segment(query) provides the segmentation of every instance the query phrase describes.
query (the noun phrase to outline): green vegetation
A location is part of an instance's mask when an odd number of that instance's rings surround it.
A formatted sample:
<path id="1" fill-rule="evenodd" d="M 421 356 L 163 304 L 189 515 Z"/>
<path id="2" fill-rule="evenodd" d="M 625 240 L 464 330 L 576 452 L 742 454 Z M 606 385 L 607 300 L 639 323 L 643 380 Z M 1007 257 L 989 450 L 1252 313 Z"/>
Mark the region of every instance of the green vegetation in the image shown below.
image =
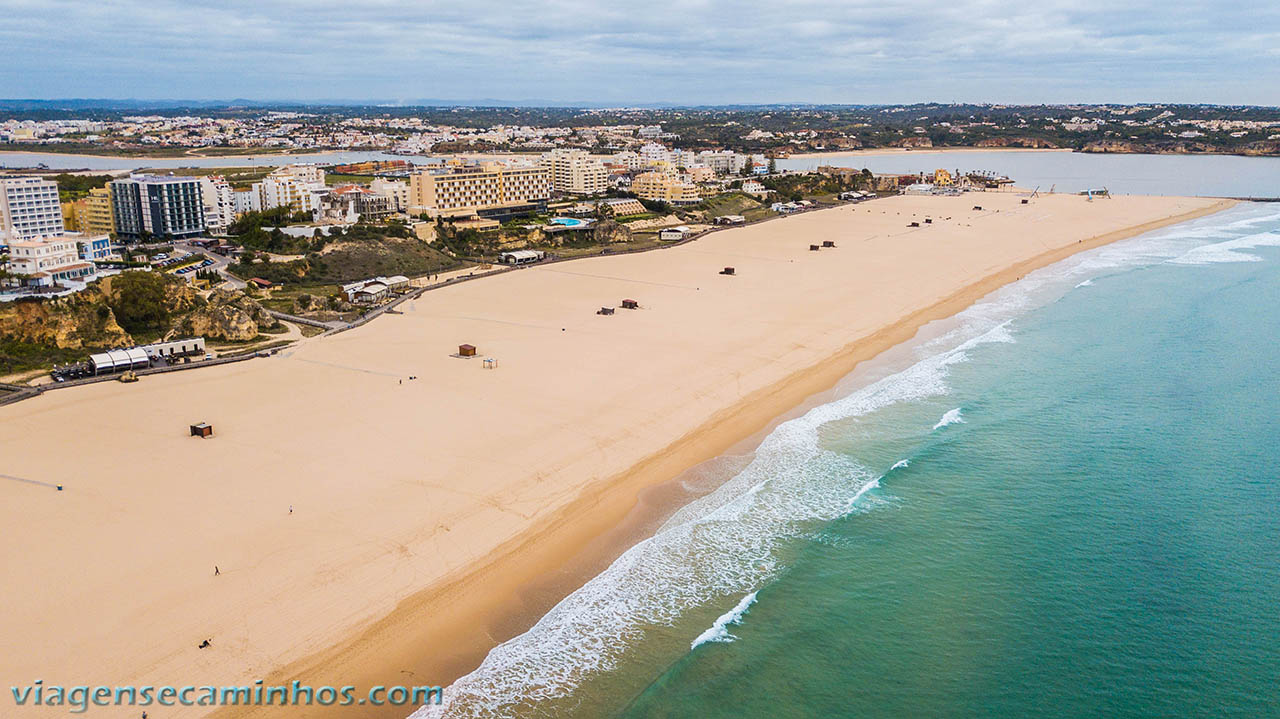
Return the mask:
<path id="1" fill-rule="evenodd" d="M 58 184 L 60 200 L 64 202 L 72 202 L 88 196 L 90 190 L 106 186 L 114 178 L 110 175 L 74 175 L 66 173 L 62 173 L 50 178 Z"/>
<path id="2" fill-rule="evenodd" d="M 66 349 L 10 338 L 0 338 L 0 375 L 6 375 L 48 367 L 53 364 L 70 364 L 84 359 L 85 349 Z"/>
<path id="3" fill-rule="evenodd" d="M 726 215 L 744 215 L 747 211 L 760 208 L 763 204 L 754 198 L 741 192 L 731 192 L 726 194 L 713 196 L 705 199 L 698 204 L 685 209 L 692 211 L 701 211 L 705 220 L 710 221 L 719 216 Z"/>
<path id="4" fill-rule="evenodd" d="M 246 248 L 305 255 L 304 259 L 285 262 L 265 262 L 253 252 L 247 252 L 240 261 L 230 266 L 228 270 L 242 278 L 259 277 L 283 284 L 301 285 L 349 282 L 379 275 L 419 275 L 442 271 L 458 266 L 458 261 L 418 239 L 407 226 L 399 222 L 391 221 L 384 224 L 362 223 L 345 228 L 335 227 L 327 237 L 317 232 L 310 238 L 289 237 L 277 229 L 267 232 L 261 229 L 248 235 L 249 241 L 243 243 Z"/>
<path id="5" fill-rule="evenodd" d="M 170 313 L 166 303 L 165 277 L 161 273 L 129 271 L 113 278 L 109 306 L 120 326 L 131 334 L 150 331 L 159 331 L 168 325 Z"/>
<path id="6" fill-rule="evenodd" d="M 228 234 L 233 236 L 235 242 L 248 249 L 261 250 L 283 254 L 302 254 L 313 246 L 314 238 L 296 237 L 285 233 L 278 228 L 294 223 L 308 222 L 312 219 L 306 212 L 294 212 L 288 207 L 280 207 L 262 211 L 249 211 L 237 218 L 228 228 Z"/>
<path id="7" fill-rule="evenodd" d="M 325 183 L 330 186 L 350 184 L 369 184 L 377 176 L 333 173 L 327 173 L 325 177 Z"/>

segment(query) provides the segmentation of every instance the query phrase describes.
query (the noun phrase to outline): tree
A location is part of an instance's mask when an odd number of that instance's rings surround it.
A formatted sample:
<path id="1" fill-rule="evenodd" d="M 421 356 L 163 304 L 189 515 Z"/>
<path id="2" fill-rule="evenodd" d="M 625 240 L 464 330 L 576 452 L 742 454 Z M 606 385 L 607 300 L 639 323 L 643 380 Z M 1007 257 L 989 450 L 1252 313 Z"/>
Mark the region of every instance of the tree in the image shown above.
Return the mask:
<path id="1" fill-rule="evenodd" d="M 125 330 L 131 333 L 143 330 L 156 330 L 164 328 L 167 324 L 170 314 L 166 304 L 165 277 L 160 273 L 129 271 L 121 274 L 112 281 L 109 304 L 119 323 Z"/>

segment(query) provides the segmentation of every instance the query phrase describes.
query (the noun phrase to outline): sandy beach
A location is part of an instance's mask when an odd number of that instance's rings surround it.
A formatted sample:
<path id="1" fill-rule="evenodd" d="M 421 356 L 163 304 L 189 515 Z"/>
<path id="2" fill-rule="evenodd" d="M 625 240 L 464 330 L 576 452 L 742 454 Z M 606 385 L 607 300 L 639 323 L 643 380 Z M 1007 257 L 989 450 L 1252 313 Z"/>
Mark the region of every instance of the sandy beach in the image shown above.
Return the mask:
<path id="1" fill-rule="evenodd" d="M 356 330 L 303 342 L 269 359 L 56 392 L 0 409 L 0 522 L 4 527 L 0 681 L 6 683 L 225 685 L 291 679 L 317 684 L 444 684 L 473 667 L 489 647 L 521 630 L 626 539 L 608 533 L 634 510 L 639 495 L 761 430 L 777 417 L 932 320 L 954 314 L 997 287 L 1076 252 L 1225 208 L 1229 200 L 1128 196 L 1090 202 L 1076 195 L 1042 195 L 1021 206 L 1019 192 L 940 197 L 893 197 L 720 232 L 669 250 L 535 267 L 435 290 Z M 288 710 L 224 710 L 221 716 L 289 716 Z M 213 439 L 190 438 L 188 424 L 211 422 Z M 641 309 L 594 314 L 626 298 L 638 300 Z M 201 717 L 207 709 L 174 707 L 164 717 Z M 454 357 L 461 342 L 477 346 L 478 358 Z M 404 709 L 384 709 L 367 716 L 405 716 Z M 811 252 L 825 239 L 838 247 Z"/>

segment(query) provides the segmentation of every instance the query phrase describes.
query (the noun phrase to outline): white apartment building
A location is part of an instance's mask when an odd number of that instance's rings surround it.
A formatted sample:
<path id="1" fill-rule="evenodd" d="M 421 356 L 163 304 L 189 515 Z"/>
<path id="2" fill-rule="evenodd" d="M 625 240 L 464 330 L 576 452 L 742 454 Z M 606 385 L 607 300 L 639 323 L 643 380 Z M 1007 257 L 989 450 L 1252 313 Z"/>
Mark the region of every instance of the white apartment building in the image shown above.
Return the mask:
<path id="1" fill-rule="evenodd" d="M 320 209 L 320 202 L 328 193 L 328 189 L 324 182 L 325 170 L 313 165 L 289 165 L 274 170 L 260 182 L 254 183 L 253 188 L 258 197 L 259 209 L 264 210 L 288 206 L 297 211 L 310 212 L 314 213 Z"/>
<path id="2" fill-rule="evenodd" d="M 235 192 L 221 175 L 211 175 L 200 178 L 200 184 L 205 216 L 206 226 L 209 232 L 215 234 L 225 234 L 237 215 Z"/>
<path id="3" fill-rule="evenodd" d="M 234 214 L 237 216 L 244 213 L 252 211 L 260 211 L 262 208 L 260 198 L 258 192 L 254 189 L 248 190 L 233 190 L 233 200 Z"/>
<path id="4" fill-rule="evenodd" d="M 23 277 L 25 285 L 48 286 L 69 280 L 87 281 L 97 272 L 94 264 L 81 258 L 77 239 L 69 237 L 38 237 L 29 239 L 17 240 L 10 243 L 10 271 Z"/>
<path id="5" fill-rule="evenodd" d="M 611 163 L 624 166 L 631 170 L 636 170 L 644 168 L 644 162 L 640 155 L 633 151 L 621 151 L 612 155 Z"/>
<path id="6" fill-rule="evenodd" d="M 648 143 L 641 147 L 639 153 L 643 167 L 674 167 L 674 157 L 672 152 L 666 147 L 660 144 L 654 143 Z"/>
<path id="7" fill-rule="evenodd" d="M 60 237 L 65 231 L 58 190 L 56 182 L 36 177 L 0 177 L 0 237 L 6 236 L 15 239 L 29 239 L 39 237 Z"/>
<path id="8" fill-rule="evenodd" d="M 406 211 L 409 205 L 410 188 L 408 182 L 387 179 L 379 177 L 374 179 L 370 185 L 370 189 L 376 194 L 388 198 L 390 209 L 394 212 L 401 212 Z"/>
<path id="9" fill-rule="evenodd" d="M 727 150 L 715 151 L 705 150 L 698 153 L 698 163 L 710 167 L 720 176 L 739 176 L 751 161 L 750 156 Z"/>
<path id="10" fill-rule="evenodd" d="M 550 172 L 553 191 L 570 194 L 589 195 L 603 192 L 607 189 L 608 172 L 602 162 L 591 157 L 587 150 L 577 149 L 558 148 L 542 155 L 539 164 Z"/>

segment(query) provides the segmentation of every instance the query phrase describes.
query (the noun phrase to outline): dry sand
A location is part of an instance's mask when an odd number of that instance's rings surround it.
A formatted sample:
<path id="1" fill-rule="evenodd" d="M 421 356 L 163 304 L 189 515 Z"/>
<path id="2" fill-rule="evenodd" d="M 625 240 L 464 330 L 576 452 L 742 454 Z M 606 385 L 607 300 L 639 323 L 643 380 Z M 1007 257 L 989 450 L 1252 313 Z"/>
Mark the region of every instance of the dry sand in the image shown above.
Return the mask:
<path id="1" fill-rule="evenodd" d="M 245 684 L 261 678 L 344 684 L 446 684 L 555 598 L 521 591 L 558 575 L 561 595 L 582 578 L 556 573 L 629 513 L 639 493 L 724 450 L 930 320 L 951 315 L 1007 281 L 1078 251 L 1225 207 L 1231 203 L 1188 198 L 1042 196 L 1023 206 L 1014 192 L 947 197 L 897 197 L 725 231 L 674 249 L 531 268 L 435 290 L 359 329 L 303 343 L 270 359 L 55 392 L 0 409 L 0 454 L 4 475 L 66 485 L 65 491 L 1 478 L 0 684 Z M 500 362 L 497 369 L 451 356 L 464 341 Z M 594 310 L 634 297 L 643 309 L 599 317 Z M 189 438 L 188 424 L 212 422 L 213 439 Z M 165 717 L 198 716 L 202 709 L 166 710 Z M 829 239 L 839 247 L 811 253 L 807 246 Z M 725 265 L 736 266 L 736 277 L 716 274 Z M 906 228 L 928 215 L 934 224 Z"/>

